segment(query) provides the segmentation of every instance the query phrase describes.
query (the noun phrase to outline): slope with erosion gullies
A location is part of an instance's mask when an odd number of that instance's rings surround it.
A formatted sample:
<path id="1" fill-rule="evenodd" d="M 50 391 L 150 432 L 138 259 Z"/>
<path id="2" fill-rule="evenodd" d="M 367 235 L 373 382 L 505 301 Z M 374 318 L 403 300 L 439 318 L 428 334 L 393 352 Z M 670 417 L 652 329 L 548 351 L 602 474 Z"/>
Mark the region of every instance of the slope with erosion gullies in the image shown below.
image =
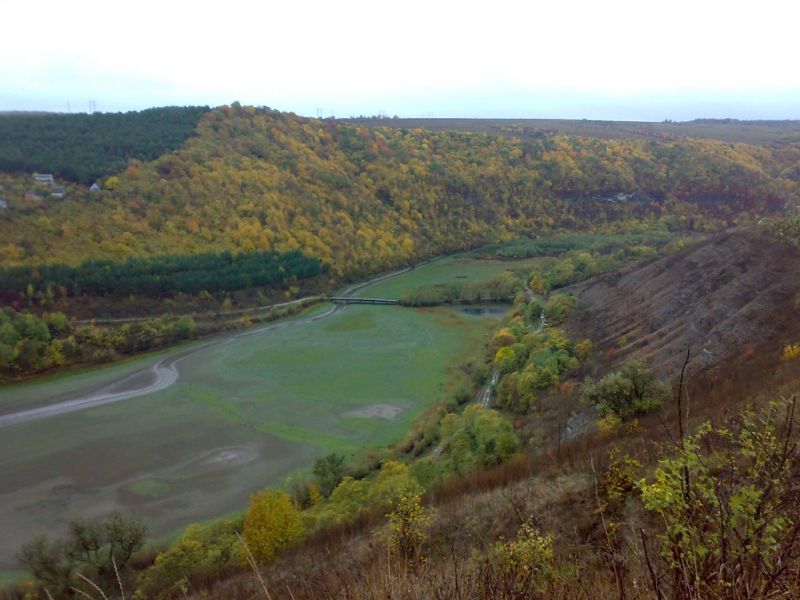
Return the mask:
<path id="1" fill-rule="evenodd" d="M 0 221 L 0 265 L 58 261 L 74 264 L 86 259 L 229 250 L 299 250 L 332 263 L 332 275 L 359 276 L 423 257 L 493 241 L 504 235 L 603 226 L 610 222 L 672 215 L 687 222 L 701 223 L 709 217 L 729 221 L 738 211 L 761 212 L 777 209 L 797 195 L 797 183 L 780 168 L 777 152 L 767 148 L 695 139 L 657 143 L 640 140 L 613 141 L 558 136 L 532 140 L 491 134 L 369 128 L 299 117 L 265 109 L 224 107 L 203 115 L 197 133 L 179 150 L 148 162 L 132 161 L 105 192 L 93 195 L 75 190 L 65 200 L 29 204 L 10 196 L 10 208 Z"/>
<path id="2" fill-rule="evenodd" d="M 567 289 L 578 299 L 582 311 L 572 320 L 572 327 L 593 339 L 607 369 L 633 358 L 645 359 L 663 376 L 674 376 L 680 368 L 689 347 L 692 352 L 692 372 L 725 361 L 751 364 L 761 355 L 773 363 L 777 362 L 785 345 L 800 340 L 800 322 L 797 303 L 800 286 L 800 252 L 797 248 L 777 241 L 764 232 L 739 231 L 723 234 L 652 263 L 601 276 Z"/>

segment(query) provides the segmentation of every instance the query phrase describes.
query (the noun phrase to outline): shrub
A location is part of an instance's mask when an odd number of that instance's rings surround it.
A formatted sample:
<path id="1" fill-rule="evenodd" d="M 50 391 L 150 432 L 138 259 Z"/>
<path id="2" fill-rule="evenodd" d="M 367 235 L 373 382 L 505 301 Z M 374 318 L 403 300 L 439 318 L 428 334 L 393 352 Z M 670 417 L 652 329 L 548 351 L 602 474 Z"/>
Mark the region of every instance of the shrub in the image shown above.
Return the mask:
<path id="1" fill-rule="evenodd" d="M 490 347 L 494 352 L 503 347 L 512 345 L 518 341 L 510 329 L 506 327 L 504 327 L 497 330 L 491 341 Z"/>
<path id="2" fill-rule="evenodd" d="M 622 418 L 633 416 L 645 413 L 660 405 L 666 398 L 668 394 L 668 387 L 658 380 L 653 372 L 641 361 L 631 361 L 618 370 L 607 375 L 597 382 L 587 378 L 583 388 L 583 395 L 584 401 L 597 407 L 602 417 L 612 414 Z"/>
<path id="3" fill-rule="evenodd" d="M 368 483 L 364 480 L 357 480 L 350 476 L 345 476 L 329 497 L 318 503 L 311 509 L 311 513 L 315 518 L 318 528 L 342 522 L 357 515 L 361 511 L 368 507 L 367 501 Z"/>
<path id="4" fill-rule="evenodd" d="M 545 314 L 547 319 L 553 324 L 558 324 L 571 315 L 575 307 L 575 301 L 574 297 L 568 294 L 555 294 L 549 298 L 545 307 Z"/>
<path id="5" fill-rule="evenodd" d="M 180 537 L 170 545 L 168 549 L 158 555 L 152 567 L 143 573 L 140 582 L 141 589 L 146 597 L 155 597 L 158 593 L 167 594 L 179 588 L 189 576 L 200 571 L 212 573 L 230 565 L 244 563 L 243 550 L 235 533 L 242 529 L 242 518 L 215 521 L 205 524 L 193 524 L 188 526 Z"/>
<path id="6" fill-rule="evenodd" d="M 792 344 L 785 345 L 782 356 L 782 360 L 787 361 L 793 360 L 800 357 L 800 343 L 796 343 Z"/>
<path id="7" fill-rule="evenodd" d="M 620 500 L 624 495 L 633 490 L 636 485 L 636 473 L 641 468 L 641 464 L 633 458 L 627 455 L 620 454 L 617 448 L 613 448 L 609 455 L 609 464 L 601 475 L 598 487 L 600 492 L 608 501 L 613 502 Z"/>
<path id="8" fill-rule="evenodd" d="M 534 598 L 541 597 L 542 590 L 552 572 L 553 554 L 553 539 L 551 535 L 542 536 L 534 527 L 526 523 L 520 529 L 515 540 L 497 543 L 491 550 L 483 564 L 481 585 L 482 597 L 493 598 Z"/>
<path id="9" fill-rule="evenodd" d="M 545 307 L 544 306 L 541 301 L 537 299 L 532 299 L 527 305 L 525 310 L 527 318 L 530 323 L 534 325 L 538 325 Z"/>
<path id="10" fill-rule="evenodd" d="M 402 493 L 410 487 L 416 484 L 407 465 L 398 461 L 388 460 L 383 463 L 376 479 L 372 482 L 368 489 L 367 499 L 370 504 L 377 507 L 390 507 Z"/>
<path id="11" fill-rule="evenodd" d="M 426 530 L 430 522 L 431 516 L 422 504 L 422 488 L 415 484 L 404 487 L 393 502 L 392 511 L 387 515 L 389 520 L 387 539 L 390 550 L 404 560 L 409 561 L 417 560 L 421 557 L 423 546 L 427 540 Z"/>
<path id="12" fill-rule="evenodd" d="M 509 373 L 516 369 L 517 365 L 517 357 L 513 346 L 504 346 L 499 348 L 494 357 L 494 362 L 498 367 L 502 373 Z"/>
<path id="13" fill-rule="evenodd" d="M 527 370 L 520 373 L 510 373 L 504 376 L 498 385 L 496 403 L 498 407 L 515 413 L 522 414 L 526 414 L 535 403 L 537 398 L 536 393 L 537 386 L 532 374 Z"/>
<path id="14" fill-rule="evenodd" d="M 320 493 L 324 496 L 329 496 L 335 488 L 342 480 L 344 472 L 344 463 L 345 457 L 334 453 L 331 453 L 324 457 L 317 459 L 314 464 L 312 471 L 315 477 Z"/>
<path id="15" fill-rule="evenodd" d="M 299 538 L 302 532 L 302 516 L 292 498 L 284 492 L 268 490 L 251 496 L 249 508 L 244 519 L 244 538 L 255 560 L 261 563 L 269 561 L 281 550 Z"/>
<path id="16" fill-rule="evenodd" d="M 758 416 L 746 411 L 733 428 L 715 427 L 707 422 L 693 435 L 678 443 L 673 457 L 660 460 L 652 481 L 641 480 L 637 483 L 645 508 L 658 517 L 654 530 L 657 540 L 661 568 L 652 572 L 653 587 L 662 588 L 675 598 L 743 598 L 794 597 L 796 570 L 792 565 L 800 553 L 798 542 L 800 531 L 800 498 L 794 485 L 792 467 L 798 456 L 793 423 L 794 407 L 794 402 L 788 406 L 783 425 L 779 431 L 779 407 L 774 403 Z"/>
<path id="17" fill-rule="evenodd" d="M 574 353 L 576 358 L 581 361 L 585 361 L 591 354 L 593 349 L 593 344 L 590 339 L 585 339 L 578 342 L 575 346 Z"/>
<path id="18" fill-rule="evenodd" d="M 102 521 L 92 522 L 77 519 L 70 522 L 68 536 L 62 540 L 50 541 L 44 536 L 40 536 L 22 547 L 17 556 L 20 563 L 32 576 L 49 597 L 72 597 L 74 589 L 84 589 L 88 585 L 80 576 L 86 577 L 101 588 L 115 593 L 121 582 L 128 583 L 130 579 L 129 564 L 134 554 L 141 549 L 144 543 L 146 528 L 142 522 L 132 517 L 126 517 L 119 513 L 114 513 Z"/>
<path id="19" fill-rule="evenodd" d="M 620 417 L 613 413 L 600 417 L 597 421 L 598 432 L 602 435 L 611 436 L 617 433 L 622 425 L 622 421 Z"/>
<path id="20" fill-rule="evenodd" d="M 467 407 L 461 415 L 449 414 L 443 419 L 441 432 L 443 456 L 449 463 L 451 469 L 458 472 L 464 472 L 480 467 L 500 463 L 511 457 L 518 449 L 518 439 L 511 424 L 496 411 L 484 409 L 474 404 Z"/>

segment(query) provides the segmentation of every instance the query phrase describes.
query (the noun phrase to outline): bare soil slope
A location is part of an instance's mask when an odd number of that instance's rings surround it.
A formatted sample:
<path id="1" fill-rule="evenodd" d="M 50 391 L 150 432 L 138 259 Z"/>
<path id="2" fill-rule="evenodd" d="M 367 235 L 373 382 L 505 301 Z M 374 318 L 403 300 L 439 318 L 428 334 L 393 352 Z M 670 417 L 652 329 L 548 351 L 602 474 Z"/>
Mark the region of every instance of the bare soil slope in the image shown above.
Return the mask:
<path id="1" fill-rule="evenodd" d="M 692 349 L 694 370 L 733 359 L 744 360 L 769 356 L 771 362 L 776 362 L 785 344 L 800 340 L 800 310 L 796 305 L 800 288 L 800 251 L 793 247 L 779 243 L 763 232 L 748 231 L 723 234 L 678 253 L 643 266 L 610 274 L 573 286 L 568 290 L 576 296 L 582 309 L 571 325 L 583 335 L 592 339 L 604 360 L 597 361 L 606 369 L 631 358 L 644 358 L 663 376 L 673 376 L 681 365 L 688 347 Z"/>

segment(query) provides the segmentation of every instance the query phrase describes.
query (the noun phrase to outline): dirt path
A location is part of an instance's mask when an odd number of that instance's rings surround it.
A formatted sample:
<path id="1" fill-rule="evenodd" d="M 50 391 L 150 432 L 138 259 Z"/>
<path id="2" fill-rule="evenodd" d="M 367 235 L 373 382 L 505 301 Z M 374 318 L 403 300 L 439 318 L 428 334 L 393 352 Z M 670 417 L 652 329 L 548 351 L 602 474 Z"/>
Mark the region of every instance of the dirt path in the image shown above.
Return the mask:
<path id="1" fill-rule="evenodd" d="M 226 345 L 242 339 L 275 331 L 304 326 L 329 317 L 346 309 L 346 305 L 336 304 L 324 312 L 310 317 L 264 326 L 217 338 L 162 359 L 149 366 L 136 371 L 100 388 L 64 401 L 11 413 L 0 416 L 0 428 L 125 400 L 161 391 L 175 384 L 180 376 L 178 365 L 184 359 L 198 352 Z M 413 268 L 409 267 L 373 278 L 349 287 L 340 295 L 346 297 L 372 284 L 404 274 Z M 434 259 L 420 264 L 424 265 L 439 259 Z M 307 299 L 300 299 L 291 303 L 301 302 Z"/>

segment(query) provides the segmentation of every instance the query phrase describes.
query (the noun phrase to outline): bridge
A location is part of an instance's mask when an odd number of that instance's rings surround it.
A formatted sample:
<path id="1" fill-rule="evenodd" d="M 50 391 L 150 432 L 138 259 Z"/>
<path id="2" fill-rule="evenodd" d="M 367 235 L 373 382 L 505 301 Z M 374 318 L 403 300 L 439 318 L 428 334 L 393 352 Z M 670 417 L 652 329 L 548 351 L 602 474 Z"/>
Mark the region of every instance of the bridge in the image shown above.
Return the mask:
<path id="1" fill-rule="evenodd" d="M 384 305 L 397 305 L 399 300 L 392 299 L 370 298 L 344 297 L 330 297 L 328 300 L 337 304 L 361 304 Z"/>

